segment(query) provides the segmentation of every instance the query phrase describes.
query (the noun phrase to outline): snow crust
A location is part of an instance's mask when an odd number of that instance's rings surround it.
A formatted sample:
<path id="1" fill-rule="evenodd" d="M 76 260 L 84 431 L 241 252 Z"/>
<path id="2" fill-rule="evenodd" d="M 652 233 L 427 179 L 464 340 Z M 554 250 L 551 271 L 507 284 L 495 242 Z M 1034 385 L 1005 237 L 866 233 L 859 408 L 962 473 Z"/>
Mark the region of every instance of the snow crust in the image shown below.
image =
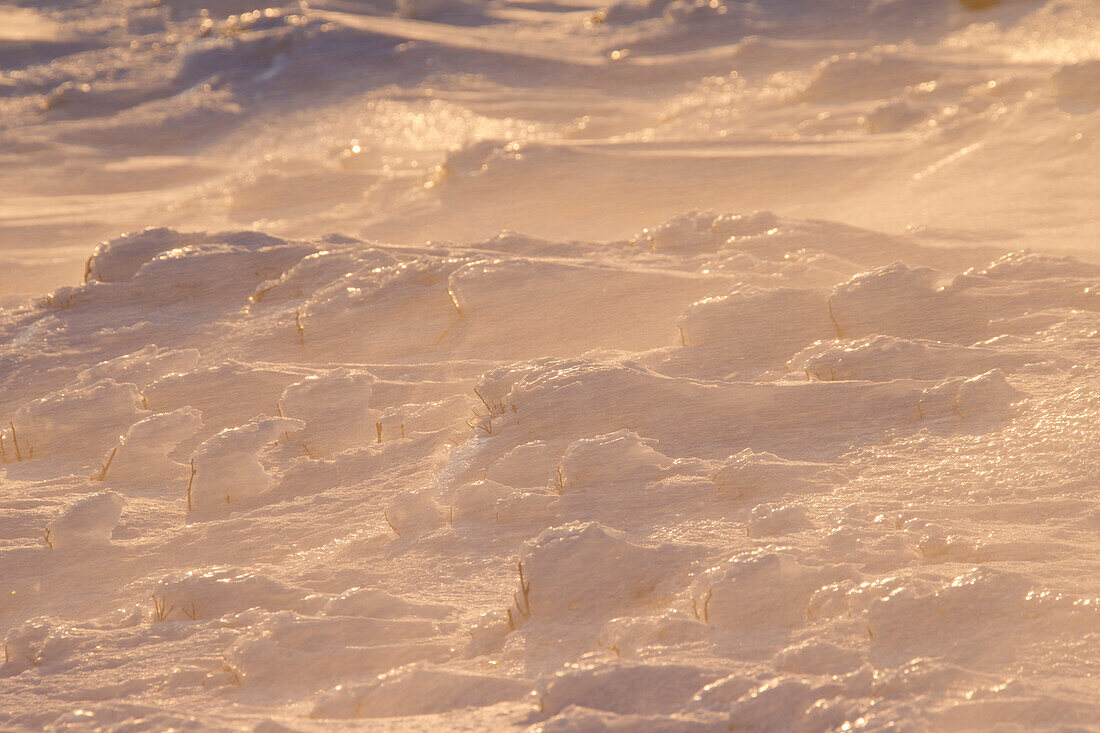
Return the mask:
<path id="1" fill-rule="evenodd" d="M 1097 571 L 1100 287 L 1096 165 L 1100 160 L 1100 14 L 1092 0 L 882 1 L 524 0 L 320 0 L 259 8 L 234 0 L 47 2 L 0 8 L 0 396 L 0 730 L 495 730 L 564 731 L 1089 730 L 1100 717 L 1100 575 Z"/>

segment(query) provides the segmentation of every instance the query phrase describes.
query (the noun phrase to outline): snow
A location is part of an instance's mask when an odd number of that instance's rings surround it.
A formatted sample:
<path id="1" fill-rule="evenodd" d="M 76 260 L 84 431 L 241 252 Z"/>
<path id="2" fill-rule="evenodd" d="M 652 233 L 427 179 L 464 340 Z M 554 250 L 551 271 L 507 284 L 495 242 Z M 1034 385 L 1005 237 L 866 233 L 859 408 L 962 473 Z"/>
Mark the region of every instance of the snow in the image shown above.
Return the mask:
<path id="1" fill-rule="evenodd" d="M 101 492 L 82 497 L 61 512 L 57 518 L 48 525 L 45 540 L 49 548 L 70 550 L 84 546 L 107 543 L 121 516 L 125 503 L 124 497 L 112 492 Z"/>
<path id="2" fill-rule="evenodd" d="M 187 407 L 172 411 L 152 414 L 133 423 L 105 459 L 100 479 L 105 480 L 109 471 L 113 483 L 126 483 L 156 487 L 169 483 L 183 475 L 186 469 L 184 465 L 169 456 L 179 444 L 195 435 L 202 425 L 201 413 L 195 409 Z"/>
<path id="3" fill-rule="evenodd" d="M 219 510 L 226 512 L 234 502 L 248 504 L 260 499 L 273 482 L 273 478 L 266 470 L 260 459 L 261 452 L 282 435 L 287 441 L 289 431 L 302 429 L 305 425 L 302 421 L 286 418 L 276 418 L 260 415 L 239 427 L 225 429 L 203 442 L 194 452 L 191 459 L 193 473 L 188 492 L 189 509 L 205 514 Z"/>
<path id="4" fill-rule="evenodd" d="M 460 0 L 316 0 L 255 7 L 243 0 L 50 0 L 0 7 L 0 729 L 7 730 L 450 730 L 605 731 L 1088 730 L 1100 717 L 1096 483 L 1100 479 L 1099 256 L 1100 8 L 1094 0 Z"/>

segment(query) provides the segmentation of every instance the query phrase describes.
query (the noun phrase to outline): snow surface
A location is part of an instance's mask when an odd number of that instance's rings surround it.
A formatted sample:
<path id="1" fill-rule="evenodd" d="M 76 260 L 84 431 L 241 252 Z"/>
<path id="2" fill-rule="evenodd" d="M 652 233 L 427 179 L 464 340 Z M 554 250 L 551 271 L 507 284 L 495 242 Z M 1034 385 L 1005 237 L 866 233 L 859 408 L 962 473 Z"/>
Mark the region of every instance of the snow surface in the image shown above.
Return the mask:
<path id="1" fill-rule="evenodd" d="M 319 0 L 257 8 L 244 0 L 30 0 L 0 4 L 0 730 L 497 730 L 566 731 L 1085 730 L 1100 721 L 1100 371 L 1100 5 L 1094 0 Z"/>

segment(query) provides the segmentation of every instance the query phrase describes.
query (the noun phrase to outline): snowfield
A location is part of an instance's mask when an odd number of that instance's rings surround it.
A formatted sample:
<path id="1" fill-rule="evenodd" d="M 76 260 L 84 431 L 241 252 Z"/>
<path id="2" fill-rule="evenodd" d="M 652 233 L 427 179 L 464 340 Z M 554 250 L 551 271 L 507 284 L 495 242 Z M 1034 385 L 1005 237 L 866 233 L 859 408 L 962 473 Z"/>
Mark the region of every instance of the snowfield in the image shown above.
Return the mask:
<path id="1" fill-rule="evenodd" d="M 604 731 L 1092 730 L 1100 719 L 1100 7 L 1092 0 L 318 0 L 257 8 L 242 0 L 19 0 L 0 5 L 0 727 L 4 730 L 203 731 L 461 730 Z"/>

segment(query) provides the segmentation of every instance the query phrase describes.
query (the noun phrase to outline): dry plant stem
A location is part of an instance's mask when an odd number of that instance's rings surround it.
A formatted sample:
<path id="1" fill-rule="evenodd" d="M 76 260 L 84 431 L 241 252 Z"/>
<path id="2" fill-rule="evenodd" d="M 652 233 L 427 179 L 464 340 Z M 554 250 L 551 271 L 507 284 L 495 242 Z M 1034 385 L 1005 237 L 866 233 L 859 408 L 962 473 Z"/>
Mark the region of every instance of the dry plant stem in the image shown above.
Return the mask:
<path id="1" fill-rule="evenodd" d="M 495 414 L 494 405 L 487 401 L 485 397 L 480 393 L 476 387 L 472 390 L 483 404 L 484 404 L 490 415 Z"/>
<path id="2" fill-rule="evenodd" d="M 839 339 L 843 338 L 843 332 L 837 320 L 834 315 L 831 299 L 830 297 L 827 302 L 829 316 L 836 332 L 837 338 Z"/>
<path id="3" fill-rule="evenodd" d="M 166 620 L 174 608 L 174 604 L 166 607 L 167 600 L 162 596 L 159 600 L 156 595 L 153 593 L 151 597 L 154 604 L 154 620 L 157 622 L 162 622 Z"/>
<path id="4" fill-rule="evenodd" d="M 15 428 L 14 429 L 14 424 L 10 422 L 9 424 L 11 431 L 12 440 L 16 454 L 17 461 L 22 462 L 22 457 L 21 452 L 19 446 Z"/>
<path id="5" fill-rule="evenodd" d="M 295 322 L 296 328 L 298 333 L 301 347 L 304 347 L 304 328 L 301 323 L 300 316 L 300 311 L 296 310 L 295 313 Z"/>
<path id="6" fill-rule="evenodd" d="M 240 675 L 238 670 L 226 660 L 223 659 L 222 669 L 229 675 L 236 686 L 241 687 L 242 685 Z"/>
<path id="7" fill-rule="evenodd" d="M 377 422 L 376 425 L 377 439 L 377 443 L 380 444 L 382 443 L 382 437 L 383 425 L 381 422 Z"/>
<path id="8" fill-rule="evenodd" d="M 44 540 L 46 544 L 50 549 L 55 549 L 50 538 L 51 536 L 51 529 L 47 527 L 44 531 Z"/>
<path id="9" fill-rule="evenodd" d="M 713 593 L 713 589 L 710 589 L 705 597 L 703 607 L 702 614 L 700 614 L 696 598 L 692 598 L 693 614 L 697 620 L 701 620 L 705 623 L 709 623 L 709 604 Z"/>
<path id="10" fill-rule="evenodd" d="M 117 453 L 117 446 L 112 451 L 107 461 L 102 466 L 100 471 L 95 480 L 99 481 L 103 481 L 114 458 Z"/>
<path id="11" fill-rule="evenodd" d="M 555 487 L 559 495 L 564 493 L 566 487 L 563 472 L 561 466 L 559 465 L 556 470 Z"/>
<path id="12" fill-rule="evenodd" d="M 529 595 L 531 588 L 531 584 L 525 579 L 522 561 L 518 561 L 518 568 L 520 587 L 520 591 L 515 592 L 513 598 L 518 612 L 525 618 L 529 618 L 531 614 Z M 522 593 L 522 605 L 520 601 L 520 593 Z"/>
<path id="13" fill-rule="evenodd" d="M 254 303 L 258 303 L 262 302 L 267 293 L 275 286 L 269 287 L 258 290 L 250 297 L 250 301 Z"/>
<path id="14" fill-rule="evenodd" d="M 383 514 L 385 519 L 388 525 L 395 534 L 396 536 L 401 537 L 401 533 L 397 529 L 390 520 L 387 513 L 384 509 Z"/>
<path id="15" fill-rule="evenodd" d="M 499 434 L 493 431 L 491 416 L 490 418 L 483 423 L 479 421 L 477 422 L 473 422 L 469 419 L 466 420 L 467 426 L 475 430 L 480 430 L 490 436 L 494 436 Z"/>
<path id="16" fill-rule="evenodd" d="M 503 416 L 506 412 L 506 407 L 504 401 L 492 402 L 488 401 L 475 387 L 473 390 L 475 394 L 487 409 L 490 417 L 497 416 Z M 512 410 L 515 411 L 514 405 Z"/>
<path id="17" fill-rule="evenodd" d="M 452 329 L 457 325 L 464 320 L 462 317 L 459 317 L 443 331 L 437 339 L 436 344 L 441 343 Z"/>
<path id="18" fill-rule="evenodd" d="M 187 500 L 187 507 L 188 511 L 192 511 L 192 486 L 196 471 L 193 458 L 190 461 L 190 466 L 191 470 L 186 492 Z"/>
<path id="19" fill-rule="evenodd" d="M 450 331 L 459 323 L 465 320 L 465 317 L 458 303 L 457 298 L 452 290 L 448 288 L 448 294 L 453 305 L 457 313 L 457 317 L 455 321 L 450 324 L 440 335 L 437 339 L 436 343 L 441 343 Z"/>
<path id="20" fill-rule="evenodd" d="M 283 418 L 284 415 L 282 411 L 280 402 L 277 399 L 276 404 L 276 409 L 278 417 Z M 284 431 L 283 434 L 284 442 L 289 443 L 289 437 L 287 431 Z"/>

